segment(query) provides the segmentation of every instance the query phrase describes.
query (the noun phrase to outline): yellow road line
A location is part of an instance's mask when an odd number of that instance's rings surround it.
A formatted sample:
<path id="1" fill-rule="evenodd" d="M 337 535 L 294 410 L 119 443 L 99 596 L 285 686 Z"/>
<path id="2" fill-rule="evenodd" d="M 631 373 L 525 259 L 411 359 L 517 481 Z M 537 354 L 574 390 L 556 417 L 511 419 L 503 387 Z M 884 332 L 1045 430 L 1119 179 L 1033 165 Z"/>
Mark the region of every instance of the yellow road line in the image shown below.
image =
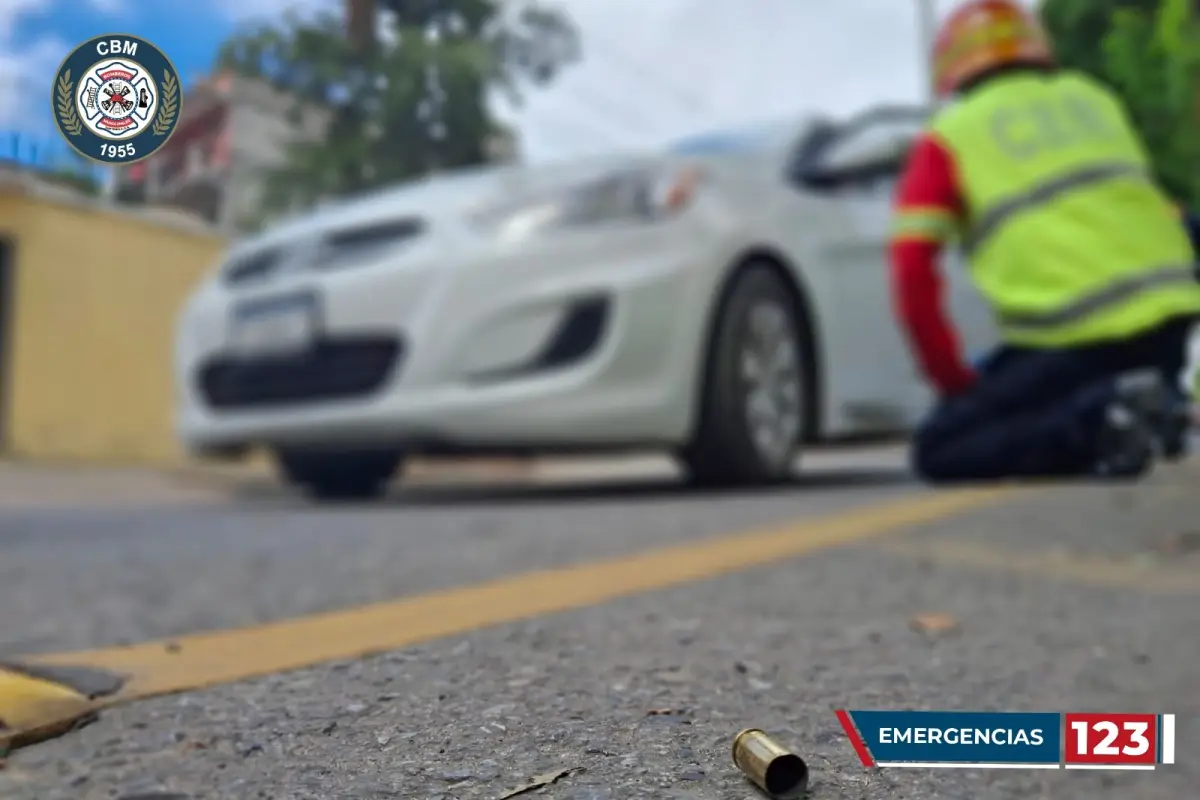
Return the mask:
<path id="1" fill-rule="evenodd" d="M 29 675 L 17 670 L 0 666 L 0 769 L 3 769 L 4 758 L 8 751 L 64 734 L 77 725 L 93 717 L 98 709 L 94 701 L 88 696 L 70 687 Z"/>
<path id="2" fill-rule="evenodd" d="M 711 578 L 869 539 L 911 526 L 939 520 L 985 504 L 1012 493 L 1004 489 L 927 493 L 884 504 L 759 530 L 596 562 L 511 576 L 479 585 L 456 588 L 372 605 L 247 628 L 210 632 L 130 646 L 29 657 L 24 663 L 35 666 L 67 666 L 110 671 L 128 678 L 120 690 L 80 706 L 78 694 L 70 697 L 75 703 L 58 715 L 49 702 L 59 697 L 53 685 L 35 698 L 17 691 L 14 677 L 6 694 L 3 672 L 0 668 L 0 719 L 7 714 L 22 724 L 0 733 L 0 749 L 61 733 L 72 720 L 113 705 L 154 696 L 196 689 L 395 649 L 496 625 L 589 606 L 635 594 Z"/>
<path id="3" fill-rule="evenodd" d="M 88 698 L 72 689 L 49 681 L 0 668 L 0 725 L 10 730 L 24 730 L 35 726 L 48 719 L 74 715 L 87 710 Z"/>
<path id="4" fill-rule="evenodd" d="M 935 564 L 950 566 L 962 566 L 1111 588 L 1166 594 L 1200 593 L 1200 573 L 1167 565 L 1148 564 L 1128 559 L 1116 560 L 1063 552 L 1019 552 L 977 543 L 947 540 L 925 541 L 892 541 L 881 546 L 885 551 L 906 557 L 926 559 Z"/>
<path id="5" fill-rule="evenodd" d="M 517 575 L 477 585 L 254 627 L 190 635 L 172 641 L 38 657 L 32 663 L 80 665 L 127 674 L 130 680 L 115 697 L 132 698 L 198 688 L 398 648 L 500 624 L 593 605 L 629 595 L 710 578 L 877 536 L 900 528 L 940 519 L 984 504 L 1008 493 L 1000 489 L 923 494 L 891 503 L 815 519 L 796 521 L 781 527 L 693 543 L 596 562 Z"/>

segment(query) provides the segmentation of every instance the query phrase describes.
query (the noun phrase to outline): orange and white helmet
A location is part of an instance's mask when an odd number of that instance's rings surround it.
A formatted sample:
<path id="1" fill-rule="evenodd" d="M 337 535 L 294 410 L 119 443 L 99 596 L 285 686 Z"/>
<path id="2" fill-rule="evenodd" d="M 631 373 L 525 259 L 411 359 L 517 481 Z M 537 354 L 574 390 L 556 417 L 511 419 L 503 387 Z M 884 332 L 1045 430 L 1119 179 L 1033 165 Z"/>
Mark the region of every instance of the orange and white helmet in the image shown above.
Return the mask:
<path id="1" fill-rule="evenodd" d="M 1015 0 L 972 0 L 960 7 L 944 22 L 934 41 L 932 70 L 937 94 L 943 97 L 956 93 L 966 84 L 983 74 L 1008 65 L 1026 64 L 1052 66 L 1054 58 L 1048 38 L 1037 17 Z"/>

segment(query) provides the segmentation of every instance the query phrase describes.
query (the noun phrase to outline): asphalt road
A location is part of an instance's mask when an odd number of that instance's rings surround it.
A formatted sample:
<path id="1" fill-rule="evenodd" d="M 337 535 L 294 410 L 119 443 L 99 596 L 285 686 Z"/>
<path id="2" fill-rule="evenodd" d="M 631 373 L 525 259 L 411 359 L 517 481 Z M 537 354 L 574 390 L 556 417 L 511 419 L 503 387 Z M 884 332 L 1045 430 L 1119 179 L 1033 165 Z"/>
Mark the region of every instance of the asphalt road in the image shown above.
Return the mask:
<path id="1" fill-rule="evenodd" d="M 728 762 L 731 737 L 744 726 L 766 727 L 806 756 L 813 771 L 813 798 L 1018 798 L 1175 799 L 1192 796 L 1200 771 L 1186 754 L 1200 743 L 1200 554 L 1195 555 L 1200 464 L 1164 469 L 1139 487 L 1062 487 L 1035 490 L 962 516 L 755 569 L 390 652 L 117 707 L 87 728 L 16 753 L 0 773 L 0 799 L 25 800 L 158 797 L 215 798 L 494 798 L 542 773 L 577 768 L 535 796 L 581 800 L 640 798 L 752 798 L 754 794 Z M 381 506 L 318 510 L 270 492 L 230 500 L 197 490 L 172 494 L 133 491 L 120 503 L 63 490 L 50 502 L 4 502 L 0 518 L 0 657 L 92 648 L 277 620 L 458 586 L 556 565 L 580 563 L 868 506 L 921 491 L 906 481 L 896 454 L 867 453 L 853 458 L 816 458 L 798 485 L 777 491 L 700 497 L 683 493 L 653 471 L 544 488 L 421 489 L 402 492 Z M 1147 774 L 862 770 L 831 711 L 838 707 L 1176 712 L 1182 765 Z M 948 615 L 954 630 L 921 634 L 911 627 L 921 614 Z"/>

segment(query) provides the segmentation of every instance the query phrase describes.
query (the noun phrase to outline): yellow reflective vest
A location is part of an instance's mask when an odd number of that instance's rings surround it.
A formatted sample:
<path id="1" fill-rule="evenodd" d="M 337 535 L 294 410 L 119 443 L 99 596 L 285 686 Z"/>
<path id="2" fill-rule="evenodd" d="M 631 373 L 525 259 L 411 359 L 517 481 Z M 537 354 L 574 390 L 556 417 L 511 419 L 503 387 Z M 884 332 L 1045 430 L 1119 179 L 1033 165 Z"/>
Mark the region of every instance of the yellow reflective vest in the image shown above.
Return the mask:
<path id="1" fill-rule="evenodd" d="M 1200 292 L 1190 242 L 1176 215 L 1163 212 L 1173 205 L 1153 180 L 1147 155 L 1117 96 L 1084 74 L 1060 73 L 1017 73 L 992 79 L 938 114 L 932 128 L 955 159 L 968 216 L 961 239 L 976 285 L 994 309 L 1004 339 L 1013 344 L 1037 347 L 1073 346 L 1129 337 L 1148 330 L 1177 315 L 1200 314 Z"/>

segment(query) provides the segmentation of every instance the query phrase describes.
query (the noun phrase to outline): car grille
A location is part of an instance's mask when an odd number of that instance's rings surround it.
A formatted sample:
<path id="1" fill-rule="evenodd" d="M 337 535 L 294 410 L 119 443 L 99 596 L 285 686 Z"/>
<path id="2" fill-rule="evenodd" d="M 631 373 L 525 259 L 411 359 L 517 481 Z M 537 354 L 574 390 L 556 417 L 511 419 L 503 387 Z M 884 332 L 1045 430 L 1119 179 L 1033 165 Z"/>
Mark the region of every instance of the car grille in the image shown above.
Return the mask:
<path id="1" fill-rule="evenodd" d="M 320 256 L 313 265 L 319 269 L 330 269 L 351 266 L 418 237 L 424 232 L 425 226 L 421 220 L 410 218 L 335 231 L 325 236 L 320 245 Z"/>
<path id="2" fill-rule="evenodd" d="M 225 282 L 231 285 L 265 279 L 270 276 L 283 261 L 287 252 L 282 248 L 273 248 L 249 254 L 229 262 L 226 266 L 223 273 Z"/>
<path id="3" fill-rule="evenodd" d="M 394 337 L 367 336 L 323 341 L 304 354 L 247 358 L 220 356 L 209 361 L 198 370 L 198 388 L 206 404 L 215 411 L 302 405 L 315 402 L 363 397 L 381 388 L 393 373 L 402 356 L 402 343 Z"/>
<path id="4" fill-rule="evenodd" d="M 391 249 L 420 237 L 427 230 L 424 221 L 417 218 L 404 218 L 384 222 L 329 231 L 316 241 L 308 241 L 294 247 L 273 247 L 243 255 L 227 263 L 223 271 L 224 282 L 229 286 L 267 280 L 281 268 L 293 264 L 306 268 L 326 270 L 352 267 L 365 263 Z"/>

